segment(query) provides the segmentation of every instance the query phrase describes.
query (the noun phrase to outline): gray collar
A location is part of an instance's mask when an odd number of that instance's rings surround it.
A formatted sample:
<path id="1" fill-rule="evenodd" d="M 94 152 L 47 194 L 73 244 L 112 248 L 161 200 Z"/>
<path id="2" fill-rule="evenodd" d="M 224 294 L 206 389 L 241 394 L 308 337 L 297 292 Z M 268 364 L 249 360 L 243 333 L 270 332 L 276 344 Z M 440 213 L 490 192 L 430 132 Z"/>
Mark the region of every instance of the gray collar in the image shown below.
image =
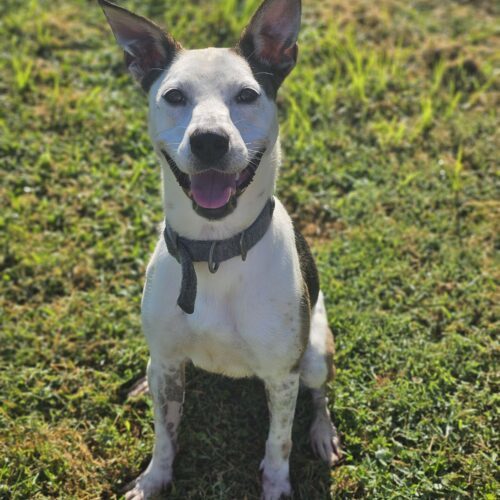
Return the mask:
<path id="1" fill-rule="evenodd" d="M 169 253 L 182 265 L 182 279 L 181 288 L 177 303 L 186 314 L 193 314 L 197 289 L 197 278 L 193 262 L 207 262 L 209 271 L 215 274 L 221 262 L 239 256 L 245 261 L 247 253 L 265 234 L 271 222 L 275 204 L 274 197 L 271 197 L 253 223 L 245 230 L 227 239 L 221 240 L 192 240 L 182 237 L 172 229 L 166 220 L 163 234 Z"/>

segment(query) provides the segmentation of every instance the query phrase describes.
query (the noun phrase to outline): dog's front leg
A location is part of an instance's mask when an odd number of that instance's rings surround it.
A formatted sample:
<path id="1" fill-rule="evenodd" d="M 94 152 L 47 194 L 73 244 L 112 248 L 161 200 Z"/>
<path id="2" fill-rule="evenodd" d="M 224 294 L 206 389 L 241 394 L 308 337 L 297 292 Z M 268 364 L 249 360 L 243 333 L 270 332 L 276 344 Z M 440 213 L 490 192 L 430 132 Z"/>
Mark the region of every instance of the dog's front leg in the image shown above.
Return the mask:
<path id="1" fill-rule="evenodd" d="M 261 464 L 263 487 L 262 500 L 278 500 L 282 495 L 288 496 L 292 493 L 289 478 L 289 457 L 292 445 L 291 434 L 299 383 L 299 374 L 292 373 L 279 381 L 273 380 L 266 380 L 265 385 L 270 418 L 270 426 L 265 456 Z"/>
<path id="2" fill-rule="evenodd" d="M 177 432 L 182 412 L 182 407 L 184 399 L 184 365 L 180 362 L 166 362 L 152 357 L 149 362 L 147 372 L 149 389 L 153 399 L 154 409 L 154 418 L 155 440 L 152 460 L 144 473 L 139 476 L 125 496 L 126 500 L 141 500 L 146 499 L 162 491 L 172 481 L 172 465 L 177 449 Z"/>

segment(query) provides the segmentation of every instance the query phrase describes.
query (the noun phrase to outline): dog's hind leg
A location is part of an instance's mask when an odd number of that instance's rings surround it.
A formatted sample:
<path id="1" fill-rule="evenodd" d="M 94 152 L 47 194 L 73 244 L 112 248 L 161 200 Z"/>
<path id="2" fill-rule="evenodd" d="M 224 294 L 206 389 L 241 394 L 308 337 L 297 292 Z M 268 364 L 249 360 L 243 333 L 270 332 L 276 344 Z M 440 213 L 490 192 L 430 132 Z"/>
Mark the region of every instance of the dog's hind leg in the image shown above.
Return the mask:
<path id="1" fill-rule="evenodd" d="M 331 420 L 326 393 L 326 383 L 333 379 L 334 373 L 333 359 L 334 351 L 334 345 L 333 336 L 328 324 L 324 302 L 323 294 L 320 292 L 317 302 L 312 312 L 309 341 L 301 363 L 301 382 L 311 389 L 314 412 L 313 420 L 310 431 L 310 439 L 314 453 L 331 466 L 339 462 L 342 457 L 340 442 L 337 431 Z"/>
<path id="2" fill-rule="evenodd" d="M 125 500 L 141 500 L 160 493 L 172 480 L 172 465 L 177 449 L 177 432 L 182 412 L 182 407 L 184 399 L 184 363 L 167 363 L 152 358 L 148 364 L 147 375 L 149 390 L 152 396 L 154 405 L 154 418 L 155 440 L 152 460 L 148 467 L 131 485 L 125 496 Z"/>

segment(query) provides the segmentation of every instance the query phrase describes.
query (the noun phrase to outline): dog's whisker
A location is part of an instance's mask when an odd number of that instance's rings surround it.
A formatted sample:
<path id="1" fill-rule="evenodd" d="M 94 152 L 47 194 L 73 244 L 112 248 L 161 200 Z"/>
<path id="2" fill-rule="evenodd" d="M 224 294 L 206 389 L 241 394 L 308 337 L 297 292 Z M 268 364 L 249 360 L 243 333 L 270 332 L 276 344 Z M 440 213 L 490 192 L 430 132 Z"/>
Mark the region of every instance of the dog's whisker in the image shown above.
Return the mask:
<path id="1" fill-rule="evenodd" d="M 246 149 L 251 153 L 257 155 L 261 153 L 262 152 L 258 150 Z"/>
<path id="2" fill-rule="evenodd" d="M 244 141 L 245 145 L 251 147 L 253 146 L 261 148 L 261 147 L 265 145 L 267 141 L 256 139 L 258 140 Z"/>

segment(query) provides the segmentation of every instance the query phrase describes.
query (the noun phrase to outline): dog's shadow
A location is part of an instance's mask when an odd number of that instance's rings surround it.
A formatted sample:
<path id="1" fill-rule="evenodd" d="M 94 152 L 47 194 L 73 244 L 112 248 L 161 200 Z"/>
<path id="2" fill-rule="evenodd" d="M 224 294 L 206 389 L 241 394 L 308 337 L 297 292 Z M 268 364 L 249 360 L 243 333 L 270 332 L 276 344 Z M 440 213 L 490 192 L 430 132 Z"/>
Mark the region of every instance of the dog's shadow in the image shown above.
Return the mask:
<path id="1" fill-rule="evenodd" d="M 260 498 L 260 475 L 259 466 L 264 454 L 269 422 L 265 395 L 262 382 L 256 379 L 233 379 L 208 373 L 188 365 L 186 372 L 186 395 L 179 437 L 179 451 L 174 464 L 174 482 L 165 497 L 171 499 L 246 499 L 250 500 Z M 290 462 L 292 487 L 294 491 L 293 499 L 330 499 L 330 468 L 314 456 L 309 443 L 309 428 L 313 415 L 310 394 L 305 390 L 300 390 L 293 428 L 293 448 Z M 145 457 L 144 467 L 151 457 Z"/>

